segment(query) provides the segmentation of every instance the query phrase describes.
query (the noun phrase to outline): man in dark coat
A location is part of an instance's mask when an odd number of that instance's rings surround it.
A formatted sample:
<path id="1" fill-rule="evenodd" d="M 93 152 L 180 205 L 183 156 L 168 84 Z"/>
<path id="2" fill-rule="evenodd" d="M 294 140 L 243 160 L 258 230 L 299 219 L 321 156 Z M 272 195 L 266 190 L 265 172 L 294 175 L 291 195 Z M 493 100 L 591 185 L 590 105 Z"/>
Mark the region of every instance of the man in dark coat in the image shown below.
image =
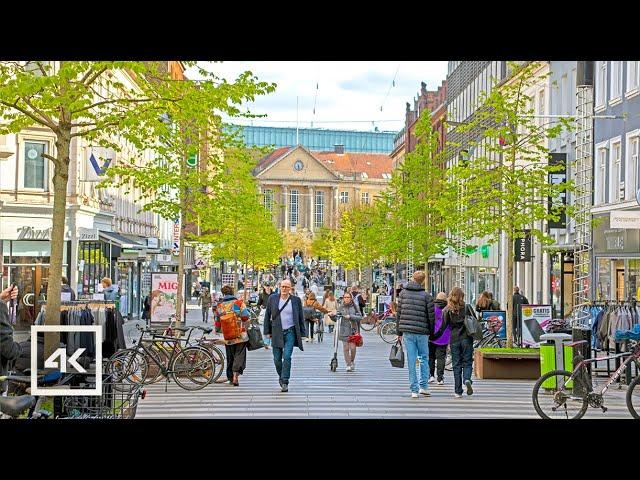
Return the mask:
<path id="1" fill-rule="evenodd" d="M 424 271 L 418 270 L 414 272 L 412 281 L 409 281 L 398 297 L 397 317 L 398 321 L 397 331 L 399 340 L 404 342 L 407 355 L 411 394 L 412 398 L 418 398 L 419 393 L 426 396 L 431 395 L 428 389 L 429 369 L 428 363 L 429 351 L 428 339 L 434 330 L 435 316 L 435 310 L 433 298 L 430 294 L 426 292 L 423 286 L 426 276 Z M 416 359 L 420 360 L 420 379 L 418 380 L 416 369 Z"/>
<path id="2" fill-rule="evenodd" d="M 513 307 L 513 332 L 517 339 L 520 337 L 521 327 L 521 323 L 520 306 L 522 305 L 529 304 L 529 300 L 525 296 L 521 294 L 518 286 L 514 286 L 514 292 L 512 297 Z"/>
<path id="3" fill-rule="evenodd" d="M 271 295 L 267 302 L 264 320 L 264 333 L 267 337 L 272 339 L 272 345 L 274 361 L 278 374 L 282 392 L 287 392 L 289 382 L 291 366 L 291 361 L 294 345 L 303 350 L 302 338 L 307 335 L 304 322 L 302 303 L 299 297 L 291 294 L 293 284 L 286 278 L 280 283 L 280 295 Z"/>
<path id="4" fill-rule="evenodd" d="M 21 355 L 21 346 L 13 340 L 13 328 L 9 316 L 9 312 L 6 303 L 11 299 L 16 300 L 18 293 L 18 287 L 11 286 L 0 293 L 0 375 L 5 375 L 10 361 L 15 360 Z M 6 389 L 6 382 L 0 382 L 0 394 Z"/>

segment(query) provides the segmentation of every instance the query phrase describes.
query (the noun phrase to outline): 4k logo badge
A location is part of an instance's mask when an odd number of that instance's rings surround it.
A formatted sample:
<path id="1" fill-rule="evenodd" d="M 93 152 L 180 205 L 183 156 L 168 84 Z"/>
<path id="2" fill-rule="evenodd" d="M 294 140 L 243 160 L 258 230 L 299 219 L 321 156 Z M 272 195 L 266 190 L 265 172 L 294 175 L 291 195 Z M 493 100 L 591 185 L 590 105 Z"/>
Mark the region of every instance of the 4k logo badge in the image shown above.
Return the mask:
<path id="1" fill-rule="evenodd" d="M 36 340 L 38 332 L 92 333 L 95 337 L 95 389 L 80 389 L 56 385 L 52 387 L 38 386 L 37 378 L 38 374 L 37 365 L 37 341 L 31 341 L 31 395 L 38 396 L 100 396 L 102 392 L 102 326 L 98 325 L 86 326 L 75 326 L 71 325 L 49 326 L 33 325 L 31 329 L 31 337 Z M 78 373 L 88 373 L 86 368 L 78 362 L 86 353 L 86 348 L 78 348 L 68 357 L 66 348 L 57 348 L 44 362 L 44 368 L 58 370 L 64 374 L 73 370 Z"/>

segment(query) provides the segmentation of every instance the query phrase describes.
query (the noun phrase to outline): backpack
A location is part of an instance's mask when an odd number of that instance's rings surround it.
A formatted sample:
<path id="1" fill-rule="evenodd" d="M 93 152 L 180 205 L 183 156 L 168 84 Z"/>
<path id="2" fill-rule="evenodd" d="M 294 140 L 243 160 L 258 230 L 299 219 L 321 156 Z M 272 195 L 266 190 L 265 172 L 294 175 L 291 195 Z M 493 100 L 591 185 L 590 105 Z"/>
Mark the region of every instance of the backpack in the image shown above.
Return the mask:
<path id="1" fill-rule="evenodd" d="M 315 310 L 313 307 L 304 305 L 303 310 L 303 315 L 305 320 L 314 320 L 315 318 Z"/>
<path id="2" fill-rule="evenodd" d="M 222 302 L 217 305 L 217 313 L 219 318 L 224 339 L 227 340 L 232 340 L 241 336 L 244 329 L 242 325 L 242 320 L 236 313 L 233 308 L 234 304 L 242 301 L 238 300 Z"/>

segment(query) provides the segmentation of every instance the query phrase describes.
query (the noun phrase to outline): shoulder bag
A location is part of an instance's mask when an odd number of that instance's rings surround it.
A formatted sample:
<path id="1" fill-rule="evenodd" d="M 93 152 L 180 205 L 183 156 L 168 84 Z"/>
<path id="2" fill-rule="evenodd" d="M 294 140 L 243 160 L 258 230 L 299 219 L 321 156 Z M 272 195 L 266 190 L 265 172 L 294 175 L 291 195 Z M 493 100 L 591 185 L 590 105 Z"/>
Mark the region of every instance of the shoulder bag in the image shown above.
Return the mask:
<path id="1" fill-rule="evenodd" d="M 464 324 L 467 331 L 467 335 L 472 336 L 476 340 L 480 340 L 483 338 L 483 334 L 481 325 L 474 313 L 471 310 L 470 306 L 467 304 L 465 307 L 465 313 Z"/>

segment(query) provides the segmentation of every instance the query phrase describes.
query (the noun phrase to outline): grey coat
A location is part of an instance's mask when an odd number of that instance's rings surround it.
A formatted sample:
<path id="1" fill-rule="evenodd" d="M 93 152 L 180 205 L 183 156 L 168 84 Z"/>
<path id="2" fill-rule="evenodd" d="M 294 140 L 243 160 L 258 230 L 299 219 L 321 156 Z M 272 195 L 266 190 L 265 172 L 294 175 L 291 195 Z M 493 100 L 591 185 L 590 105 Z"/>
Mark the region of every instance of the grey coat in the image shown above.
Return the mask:
<path id="1" fill-rule="evenodd" d="M 397 329 L 400 336 L 404 333 L 410 333 L 426 335 L 430 335 L 433 333 L 435 320 L 435 309 L 433 299 L 431 295 L 426 293 L 423 286 L 411 280 L 402 291 L 398 299 L 397 316 L 398 325 Z"/>
<path id="2" fill-rule="evenodd" d="M 348 305 L 343 304 L 338 308 L 338 312 L 342 317 L 340 324 L 339 339 L 343 341 L 347 341 L 348 337 L 352 335 L 354 331 L 359 333 L 360 329 L 360 322 L 362 319 L 362 315 L 360 315 L 359 311 L 353 302 Z M 349 320 L 343 317 L 347 315 L 351 316 Z"/>
<path id="3" fill-rule="evenodd" d="M 284 337 L 280 315 L 278 315 L 280 294 L 272 294 L 266 303 L 263 332 L 266 335 L 272 334 L 272 347 L 279 348 L 284 348 Z M 300 350 L 304 350 L 302 341 L 302 337 L 307 335 L 304 319 L 301 299 L 295 295 L 291 295 L 291 303 L 293 311 L 294 323 L 296 337 L 294 346 L 297 346 Z"/>

